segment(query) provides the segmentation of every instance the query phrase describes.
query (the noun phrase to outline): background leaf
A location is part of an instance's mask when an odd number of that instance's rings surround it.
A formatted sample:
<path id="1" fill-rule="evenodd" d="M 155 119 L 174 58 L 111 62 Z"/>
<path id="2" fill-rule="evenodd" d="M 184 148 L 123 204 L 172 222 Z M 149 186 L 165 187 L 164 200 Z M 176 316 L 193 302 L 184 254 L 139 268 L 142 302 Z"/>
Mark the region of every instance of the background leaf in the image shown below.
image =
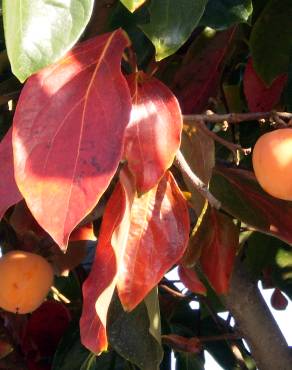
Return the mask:
<path id="1" fill-rule="evenodd" d="M 143 370 L 150 370 L 159 369 L 159 365 L 162 359 L 163 355 L 162 349 L 160 345 L 150 333 L 149 329 L 150 325 L 149 319 L 146 307 L 144 302 L 140 303 L 134 310 L 129 313 L 124 311 L 117 297 L 115 297 L 110 306 L 108 316 L 108 329 L 107 329 L 110 345 L 123 357 L 133 363 Z"/>
<path id="2" fill-rule="evenodd" d="M 292 42 L 292 30 L 291 23 L 292 13 L 291 0 L 269 0 L 267 4 L 257 20 L 252 30 L 250 41 L 251 51 L 254 63 L 254 67 L 259 76 L 268 84 L 270 85 L 277 76 L 288 71 L 289 57 L 291 52 Z"/>
<path id="3" fill-rule="evenodd" d="M 283 201 L 270 196 L 262 190 L 257 182 L 253 173 L 249 171 L 217 166 L 214 171 L 211 183 L 211 191 L 213 195 L 222 202 L 222 207 L 235 217 L 256 229 L 275 236 L 291 244 L 292 244 L 292 227 L 291 223 L 292 211 L 292 202 Z"/>
<path id="4" fill-rule="evenodd" d="M 13 159 L 12 140 L 12 129 L 10 129 L 2 140 L 0 144 L 0 158 L 1 166 L 0 189 L 0 220 L 8 208 L 13 205 L 20 201 L 22 197 L 15 182 L 14 173 Z"/>
<path id="5" fill-rule="evenodd" d="M 29 79 L 22 91 L 14 117 L 13 139 L 16 181 L 30 210 L 37 221 L 51 236 L 61 248 L 65 250 L 71 231 L 94 207 L 109 184 L 116 170 L 122 155 L 124 131 L 129 119 L 131 104 L 127 84 L 121 72 L 121 60 L 122 54 L 129 41 L 122 29 L 111 33 L 96 37 L 81 44 L 70 52 L 62 61 L 43 70 Z M 114 138 L 108 141 L 114 131 Z"/>
<path id="6" fill-rule="evenodd" d="M 268 88 L 263 80 L 259 77 L 253 67 L 253 62 L 250 57 L 246 66 L 244 74 L 243 83 L 245 96 L 247 100 L 249 110 L 252 112 L 261 112 L 270 111 L 279 101 L 285 85 L 287 81 L 287 75 L 282 75 L 277 77 Z"/>
<path id="7" fill-rule="evenodd" d="M 205 12 L 200 22 L 201 25 L 204 25 L 220 30 L 227 28 L 237 23 L 248 22 L 252 14 L 253 10 L 252 1 L 250 0 L 209 0 L 207 4 Z"/>
<path id="8" fill-rule="evenodd" d="M 155 78 L 148 77 L 142 72 L 128 76 L 128 82 L 132 97 L 132 108 L 130 121 L 126 129 L 124 151 L 124 155 L 128 162 L 128 166 L 135 178 L 137 190 L 140 194 L 146 192 L 156 185 L 173 162 L 176 153 L 179 148 L 182 128 L 182 118 L 179 105 L 177 100 L 173 94 L 165 85 Z"/>
<path id="9" fill-rule="evenodd" d="M 73 0 L 66 2 L 59 0 L 52 1 L 42 0 L 14 0 L 16 1 L 3 0 L 3 9 L 5 36 L 7 50 L 13 73 L 18 77 L 21 82 L 34 73 L 61 58 L 76 42 L 82 33 L 90 18 L 92 12 L 94 0 Z"/>
<path id="10" fill-rule="evenodd" d="M 150 17 L 150 23 L 141 25 L 140 26 L 143 31 L 152 42 L 154 44 L 156 51 L 156 60 L 159 61 L 176 52 L 187 40 L 197 25 L 204 11 L 207 1 L 208 0 L 180 0 L 179 2 L 175 0 L 152 0 L 149 7 Z"/>

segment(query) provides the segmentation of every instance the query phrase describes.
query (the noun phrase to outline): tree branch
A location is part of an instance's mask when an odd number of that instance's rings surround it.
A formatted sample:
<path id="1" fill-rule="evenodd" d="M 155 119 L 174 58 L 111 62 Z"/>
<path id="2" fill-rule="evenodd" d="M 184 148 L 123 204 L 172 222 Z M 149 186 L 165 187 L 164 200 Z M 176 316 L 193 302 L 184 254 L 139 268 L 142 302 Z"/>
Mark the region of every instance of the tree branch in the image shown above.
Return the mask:
<path id="1" fill-rule="evenodd" d="M 276 123 L 280 118 L 284 122 L 283 120 L 292 120 L 292 113 L 287 112 L 283 112 L 269 111 L 271 112 L 242 113 L 238 113 L 218 114 L 214 113 L 208 114 L 204 114 L 184 115 L 183 118 L 186 121 L 192 122 L 193 121 L 200 121 L 216 123 L 221 122 L 227 121 L 229 123 L 238 123 L 246 121 L 256 121 L 270 119 L 274 120 Z"/>
<path id="2" fill-rule="evenodd" d="M 260 370 L 273 370 L 277 369 L 286 370 L 291 370 L 292 358 L 291 353 L 283 335 L 257 287 L 251 280 L 248 274 L 245 270 L 242 263 L 238 258 L 231 280 L 230 291 L 224 299 L 226 306 L 233 316 L 243 337 L 245 338 L 251 350 L 254 359 L 257 365 Z"/>
<path id="3" fill-rule="evenodd" d="M 196 190 L 205 198 L 209 201 L 210 205 L 217 209 L 221 208 L 221 204 L 210 192 L 207 185 L 192 171 L 186 160 L 181 152 L 182 151 L 178 151 L 176 155 L 176 157 L 174 161 L 175 166 L 181 171 L 183 175 L 187 177 Z"/>

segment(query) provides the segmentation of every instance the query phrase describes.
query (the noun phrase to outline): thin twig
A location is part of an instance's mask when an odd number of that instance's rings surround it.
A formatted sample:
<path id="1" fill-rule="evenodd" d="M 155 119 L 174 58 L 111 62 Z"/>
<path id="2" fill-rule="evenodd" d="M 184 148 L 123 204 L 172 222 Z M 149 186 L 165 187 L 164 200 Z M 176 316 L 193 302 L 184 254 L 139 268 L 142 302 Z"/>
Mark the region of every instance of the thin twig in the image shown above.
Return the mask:
<path id="1" fill-rule="evenodd" d="M 178 169 L 179 168 L 183 175 L 189 179 L 189 180 L 197 191 L 205 198 L 209 201 L 210 205 L 217 209 L 220 209 L 221 205 L 220 201 L 217 200 L 210 192 L 207 185 L 192 171 L 186 160 L 180 150 L 179 152 L 178 150 L 174 163 Z"/>
<path id="2" fill-rule="evenodd" d="M 292 119 L 292 113 L 288 112 L 283 112 L 269 111 L 271 112 L 242 113 L 238 113 L 218 114 L 214 113 L 210 114 L 203 114 L 185 115 L 183 116 L 184 120 L 189 121 L 199 121 L 210 122 L 214 123 L 226 121 L 229 123 L 238 123 L 246 121 L 258 121 L 264 119 L 264 120 L 269 119 L 275 119 L 275 117 L 284 120 L 288 120 Z"/>
<path id="3" fill-rule="evenodd" d="M 247 155 L 251 153 L 251 148 L 244 148 L 239 145 L 226 140 L 207 128 L 203 120 L 199 120 L 201 121 L 194 121 L 194 124 L 203 132 L 210 137 L 215 141 L 219 142 L 222 145 L 226 147 L 231 151 L 233 152 L 235 157 L 237 157 L 237 152 L 239 151 L 243 153 L 245 155 Z"/>

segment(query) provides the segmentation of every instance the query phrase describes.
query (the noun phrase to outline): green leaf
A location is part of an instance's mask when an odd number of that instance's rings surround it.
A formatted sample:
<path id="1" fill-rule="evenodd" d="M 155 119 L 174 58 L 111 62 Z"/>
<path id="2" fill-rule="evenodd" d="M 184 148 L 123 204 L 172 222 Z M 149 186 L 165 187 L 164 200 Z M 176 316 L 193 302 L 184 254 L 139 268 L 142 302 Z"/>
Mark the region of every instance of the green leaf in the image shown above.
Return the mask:
<path id="1" fill-rule="evenodd" d="M 254 67 L 257 72 L 267 84 L 271 84 L 274 79 L 280 74 L 288 72 L 289 58 L 292 46 L 292 25 L 291 27 L 292 11 L 291 0 L 270 0 L 260 15 L 255 24 L 252 31 L 250 41 L 251 51 L 254 62 Z"/>
<path id="2" fill-rule="evenodd" d="M 151 370 L 158 369 L 163 356 L 163 352 L 160 345 L 150 333 L 150 324 L 146 307 L 144 302 L 140 303 L 132 312 L 125 312 L 118 298 L 115 296 L 112 302 L 108 313 L 107 326 L 107 333 L 110 345 L 123 357 L 143 370 Z"/>
<path id="3" fill-rule="evenodd" d="M 233 25 L 233 24 L 247 22 L 249 21 L 253 11 L 252 0 L 209 0 L 204 14 L 200 22 L 201 25 L 209 26 L 209 27 L 221 30 L 225 29 Z"/>
<path id="4" fill-rule="evenodd" d="M 206 6 L 207 0 L 182 0 L 178 1 L 174 0 L 152 0 L 149 7 L 150 17 L 150 23 L 142 25 L 140 27 L 154 45 L 156 50 L 156 60 L 159 61 L 169 56 L 177 51 L 187 40 L 196 26 L 197 26 Z"/>
<path id="5" fill-rule="evenodd" d="M 148 315 L 150 325 L 149 330 L 150 334 L 154 337 L 159 344 L 161 344 L 161 323 L 160 312 L 158 294 L 158 289 L 156 286 L 147 296 L 144 300 L 146 307 Z"/>
<path id="6" fill-rule="evenodd" d="M 120 0 L 125 7 L 130 11 L 133 12 L 141 6 L 147 1 L 145 0 Z"/>
<path id="7" fill-rule="evenodd" d="M 18 78 L 22 82 L 32 74 L 61 58 L 76 42 L 85 28 L 90 18 L 93 8 L 94 0 L 73 0 L 69 1 L 55 0 L 3 0 L 3 7 L 4 25 L 6 44 L 9 58 L 13 72 Z"/>

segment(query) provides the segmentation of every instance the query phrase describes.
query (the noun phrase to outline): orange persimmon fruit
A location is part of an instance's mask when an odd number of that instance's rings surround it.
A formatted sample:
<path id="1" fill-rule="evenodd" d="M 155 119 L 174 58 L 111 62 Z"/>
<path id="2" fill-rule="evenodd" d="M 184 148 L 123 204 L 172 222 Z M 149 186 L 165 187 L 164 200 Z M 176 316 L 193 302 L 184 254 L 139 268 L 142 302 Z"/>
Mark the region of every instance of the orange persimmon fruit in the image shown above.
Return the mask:
<path id="1" fill-rule="evenodd" d="M 283 129 L 278 129 L 263 135 L 259 138 L 255 145 L 252 158 L 255 175 L 259 183 L 264 190 L 271 195 L 277 198 L 285 200 L 292 201 L 292 128 L 287 128 Z"/>
<path id="2" fill-rule="evenodd" d="M 51 266 L 49 262 L 41 256 L 33 253 L 19 250 L 15 250 L 10 252 L 9 252 L 0 258 L 0 307 L 7 311 L 22 314 L 28 313 L 33 311 L 41 305 L 48 293 L 53 283 L 54 274 Z"/>

